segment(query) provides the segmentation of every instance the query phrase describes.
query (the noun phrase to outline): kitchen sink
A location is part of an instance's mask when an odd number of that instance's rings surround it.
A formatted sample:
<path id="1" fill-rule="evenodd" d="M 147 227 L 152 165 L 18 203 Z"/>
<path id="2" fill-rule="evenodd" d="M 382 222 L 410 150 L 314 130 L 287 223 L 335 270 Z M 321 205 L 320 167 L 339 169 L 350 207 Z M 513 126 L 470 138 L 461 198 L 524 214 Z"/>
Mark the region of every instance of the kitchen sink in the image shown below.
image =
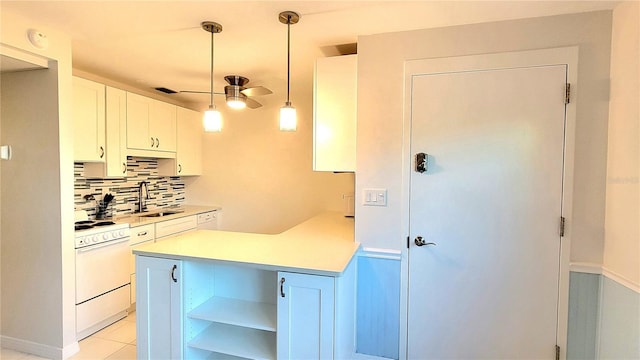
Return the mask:
<path id="1" fill-rule="evenodd" d="M 140 217 L 161 217 L 176 214 L 181 212 L 177 211 L 165 211 L 163 212 L 152 213 L 148 214 L 140 215 Z"/>

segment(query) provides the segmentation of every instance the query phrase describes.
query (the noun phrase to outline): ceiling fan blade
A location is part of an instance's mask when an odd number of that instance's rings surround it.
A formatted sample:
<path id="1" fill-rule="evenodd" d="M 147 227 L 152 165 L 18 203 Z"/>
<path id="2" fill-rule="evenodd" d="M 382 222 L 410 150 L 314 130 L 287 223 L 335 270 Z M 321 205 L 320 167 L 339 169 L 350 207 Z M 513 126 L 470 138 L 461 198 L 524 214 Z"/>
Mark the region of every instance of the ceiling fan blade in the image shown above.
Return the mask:
<path id="1" fill-rule="evenodd" d="M 241 91 L 244 95 L 251 96 L 258 96 L 272 94 L 273 92 L 267 88 L 262 86 L 255 86 L 257 87 L 253 87 L 247 88 Z"/>
<path id="2" fill-rule="evenodd" d="M 262 104 L 250 98 L 245 98 L 246 106 L 252 109 L 256 109 L 257 108 L 262 107 Z"/>

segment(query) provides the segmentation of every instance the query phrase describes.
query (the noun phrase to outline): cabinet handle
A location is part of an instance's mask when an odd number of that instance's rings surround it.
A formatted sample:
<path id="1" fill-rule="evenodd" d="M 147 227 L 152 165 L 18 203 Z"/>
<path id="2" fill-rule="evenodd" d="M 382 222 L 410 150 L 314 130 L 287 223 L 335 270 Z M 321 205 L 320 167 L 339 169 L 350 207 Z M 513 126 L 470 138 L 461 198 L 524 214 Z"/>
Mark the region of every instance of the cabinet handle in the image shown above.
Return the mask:
<path id="1" fill-rule="evenodd" d="M 100 151 L 100 158 L 103 158 L 105 154 L 104 147 L 102 146 L 99 147 Z"/>
<path id="2" fill-rule="evenodd" d="M 126 174 L 126 163 L 123 162 L 122 165 L 123 165 L 123 169 L 122 173 L 125 174 Z"/>
<path id="3" fill-rule="evenodd" d="M 143 231 L 145 232 L 141 232 L 136 235 L 138 236 L 142 236 L 147 235 L 147 231 Z"/>
<path id="4" fill-rule="evenodd" d="M 285 279 L 283 276 L 280 281 L 280 293 L 281 297 L 285 298 L 285 295 L 283 287 L 285 280 Z"/>
<path id="5" fill-rule="evenodd" d="M 177 278 L 175 278 L 175 270 L 177 269 L 177 265 L 174 264 L 172 269 L 171 276 L 172 280 L 176 283 L 177 283 Z"/>
<path id="6" fill-rule="evenodd" d="M 156 148 L 160 147 L 159 146 L 159 139 L 158 138 L 154 138 L 156 139 Z"/>
<path id="7" fill-rule="evenodd" d="M 155 147 L 155 142 L 153 137 L 149 138 L 151 139 L 151 146 L 152 148 Z"/>
<path id="8" fill-rule="evenodd" d="M 178 164 L 178 173 L 181 173 L 182 169 L 182 168 L 181 164 Z"/>

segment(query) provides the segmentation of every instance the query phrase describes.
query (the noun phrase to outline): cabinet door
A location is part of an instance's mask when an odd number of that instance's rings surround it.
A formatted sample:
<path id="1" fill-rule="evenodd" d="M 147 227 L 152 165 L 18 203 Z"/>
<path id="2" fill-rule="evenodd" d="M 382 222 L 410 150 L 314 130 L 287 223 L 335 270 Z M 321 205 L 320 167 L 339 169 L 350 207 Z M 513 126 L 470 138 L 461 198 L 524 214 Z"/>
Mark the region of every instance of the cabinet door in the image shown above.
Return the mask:
<path id="1" fill-rule="evenodd" d="M 137 359 L 181 359 L 183 354 L 182 307 L 182 262 L 176 260 L 137 256 L 136 263 L 136 273 L 137 283 L 136 296 L 137 304 L 136 308 L 137 346 Z"/>
<path id="2" fill-rule="evenodd" d="M 122 177 L 126 176 L 127 165 L 126 146 L 126 92 L 122 90 L 110 87 L 106 87 L 106 140 L 107 144 L 106 151 L 106 177 Z"/>
<path id="3" fill-rule="evenodd" d="M 134 149 L 151 150 L 155 144 L 155 140 L 151 138 L 149 131 L 149 123 L 151 108 L 151 99 L 132 93 L 127 93 L 127 119 L 126 124 L 127 144 L 127 148 Z"/>
<path id="4" fill-rule="evenodd" d="M 154 150 L 176 152 L 176 106 L 156 100 L 151 100 L 150 116 L 149 121 L 149 134 L 155 141 Z"/>
<path id="5" fill-rule="evenodd" d="M 80 78 L 73 77 L 73 108 L 74 130 L 74 161 L 101 162 L 105 162 L 105 85 Z"/>
<path id="6" fill-rule="evenodd" d="M 355 153 L 357 102 L 357 56 L 353 55 L 319 58 L 316 63 L 314 87 L 314 137 L 313 170 L 318 171 L 355 171 Z"/>
<path id="7" fill-rule="evenodd" d="M 106 145 L 105 163 L 89 163 L 85 164 L 85 176 L 91 178 L 105 178 L 124 177 L 127 175 L 126 132 L 126 91 L 106 86 L 106 117 L 105 121 Z"/>
<path id="8" fill-rule="evenodd" d="M 176 154 L 177 158 L 176 165 L 176 174 L 181 176 L 196 175 L 201 175 L 202 171 L 202 137 L 201 114 L 195 111 L 179 107 L 177 109 L 177 141 Z"/>
<path id="9" fill-rule="evenodd" d="M 334 336 L 335 280 L 331 277 L 282 272 L 278 272 L 279 281 L 277 311 L 277 359 L 333 359 Z"/>

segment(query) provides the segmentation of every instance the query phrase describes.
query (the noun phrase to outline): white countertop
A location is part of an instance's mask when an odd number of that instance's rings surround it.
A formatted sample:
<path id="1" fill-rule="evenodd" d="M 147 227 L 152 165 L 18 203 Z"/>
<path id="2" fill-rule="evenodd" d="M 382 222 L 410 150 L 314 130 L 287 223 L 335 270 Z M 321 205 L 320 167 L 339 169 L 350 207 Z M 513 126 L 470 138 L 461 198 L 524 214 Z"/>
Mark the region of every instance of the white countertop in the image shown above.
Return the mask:
<path id="1" fill-rule="evenodd" d="M 198 230 L 166 239 L 153 244 L 145 245 L 133 250 L 133 254 L 181 260 L 196 260 L 209 261 L 246 266 L 268 270 L 298 272 L 321 275 L 338 276 L 343 272 L 359 248 L 359 243 L 354 242 L 354 218 L 345 218 L 340 212 L 326 212 L 310 219 L 282 233 L 273 235 L 209 230 Z"/>
<path id="2" fill-rule="evenodd" d="M 146 217 L 139 214 L 133 214 L 116 218 L 115 221 L 119 223 L 129 223 L 130 227 L 135 227 L 183 217 L 194 215 L 211 211 L 221 210 L 221 207 L 215 206 L 201 206 L 185 205 L 178 207 L 167 207 L 154 209 L 141 214 L 142 215 L 166 211 L 177 211 L 176 214 L 158 217 Z"/>

